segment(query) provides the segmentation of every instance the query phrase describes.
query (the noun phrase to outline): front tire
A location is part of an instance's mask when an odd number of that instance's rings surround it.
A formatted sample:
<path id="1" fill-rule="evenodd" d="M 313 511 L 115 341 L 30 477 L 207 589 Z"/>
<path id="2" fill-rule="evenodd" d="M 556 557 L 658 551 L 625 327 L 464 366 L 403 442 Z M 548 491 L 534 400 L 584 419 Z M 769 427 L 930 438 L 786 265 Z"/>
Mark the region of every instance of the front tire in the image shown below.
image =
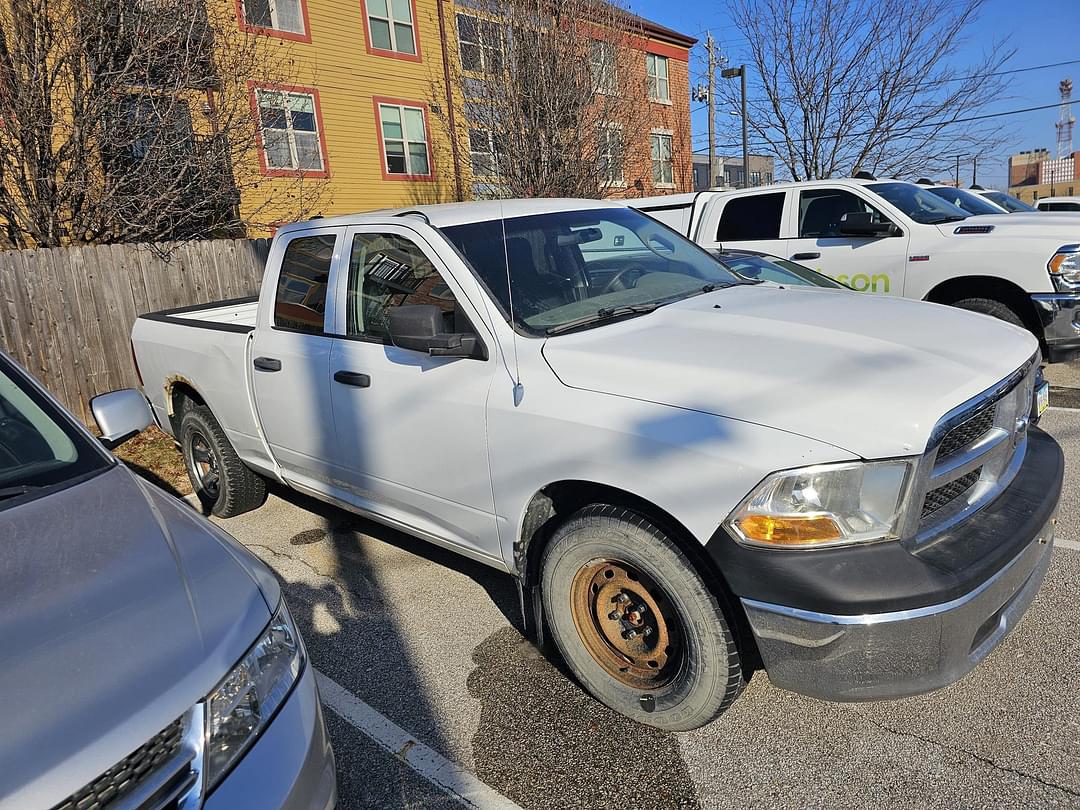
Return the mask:
<path id="1" fill-rule="evenodd" d="M 188 474 L 195 492 L 202 504 L 214 515 L 225 518 L 232 517 L 255 509 L 265 501 L 266 495 L 265 481 L 242 462 L 209 408 L 199 405 L 185 409 L 180 422 L 180 444 Z"/>
<path id="2" fill-rule="evenodd" d="M 954 306 L 994 317 L 1021 328 L 1027 328 L 1021 316 L 1008 305 L 996 299 L 984 298 L 967 298 L 954 302 Z"/>
<path id="3" fill-rule="evenodd" d="M 643 724 L 670 731 L 685 731 L 703 726 L 723 712 L 741 692 L 745 682 L 740 656 L 725 611 L 680 548 L 651 521 L 624 508 L 596 504 L 581 509 L 556 531 L 543 556 L 541 576 L 545 614 L 555 642 L 568 666 L 586 690 L 607 706 Z"/>

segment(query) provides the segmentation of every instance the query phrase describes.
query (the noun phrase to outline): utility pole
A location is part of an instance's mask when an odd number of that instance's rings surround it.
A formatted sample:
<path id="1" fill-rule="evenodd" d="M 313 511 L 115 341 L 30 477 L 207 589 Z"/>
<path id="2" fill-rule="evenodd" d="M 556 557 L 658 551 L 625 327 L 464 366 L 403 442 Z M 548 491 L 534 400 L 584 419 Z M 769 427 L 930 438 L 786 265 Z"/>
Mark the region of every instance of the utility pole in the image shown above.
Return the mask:
<path id="1" fill-rule="evenodd" d="M 977 173 L 978 155 L 974 155 L 973 158 L 972 183 L 972 187 L 977 184 Z"/>
<path id="2" fill-rule="evenodd" d="M 724 69 L 721 73 L 722 78 L 731 78 L 740 77 L 741 83 L 742 140 L 743 164 L 743 189 L 750 186 L 750 178 L 748 158 L 748 133 L 746 64 L 742 64 L 739 68 Z"/>
<path id="3" fill-rule="evenodd" d="M 707 35 L 706 45 L 708 69 L 707 90 L 708 118 L 708 136 L 709 146 L 708 150 L 709 176 L 708 188 L 716 186 L 716 153 L 715 130 L 715 73 L 716 63 L 713 38 L 710 31 Z"/>
<path id="4" fill-rule="evenodd" d="M 960 173 L 960 160 L 961 156 L 958 154 L 956 158 L 955 187 L 959 188 L 960 183 L 959 179 Z"/>

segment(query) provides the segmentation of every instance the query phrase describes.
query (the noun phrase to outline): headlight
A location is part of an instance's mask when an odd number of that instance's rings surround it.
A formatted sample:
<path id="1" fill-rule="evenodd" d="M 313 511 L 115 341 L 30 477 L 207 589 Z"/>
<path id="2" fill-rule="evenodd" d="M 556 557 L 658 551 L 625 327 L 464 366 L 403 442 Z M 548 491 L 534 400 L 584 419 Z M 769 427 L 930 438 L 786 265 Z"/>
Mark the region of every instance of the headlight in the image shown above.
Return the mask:
<path id="1" fill-rule="evenodd" d="M 1058 290 L 1069 290 L 1080 288 L 1080 244 L 1072 244 L 1060 247 L 1048 263 L 1047 267 Z"/>
<path id="2" fill-rule="evenodd" d="M 303 657 L 298 634 L 283 601 L 263 634 L 206 700 L 205 782 L 207 791 L 211 790 L 258 736 L 288 696 L 300 673 Z"/>
<path id="3" fill-rule="evenodd" d="M 859 462 L 814 466 L 775 473 L 766 478 L 727 519 L 727 526 L 741 543 L 757 546 L 801 548 L 842 545 L 897 538 L 898 524 L 912 471 L 912 462 L 907 460 L 875 462 Z"/>

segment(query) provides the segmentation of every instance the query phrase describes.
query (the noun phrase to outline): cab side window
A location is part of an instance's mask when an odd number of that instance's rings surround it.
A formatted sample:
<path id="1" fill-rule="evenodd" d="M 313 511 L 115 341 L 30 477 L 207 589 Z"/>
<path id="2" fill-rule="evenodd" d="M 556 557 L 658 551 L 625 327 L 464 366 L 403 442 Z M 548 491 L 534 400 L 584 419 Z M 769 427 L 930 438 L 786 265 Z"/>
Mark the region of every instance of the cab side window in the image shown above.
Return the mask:
<path id="1" fill-rule="evenodd" d="M 800 192 L 799 221 L 799 238 L 828 238 L 841 237 L 840 224 L 843 214 L 866 212 L 871 213 L 874 222 L 888 222 L 889 220 L 870 204 L 848 191 L 839 189 L 822 189 Z"/>
<path id="2" fill-rule="evenodd" d="M 323 334 L 327 286 L 336 238 L 333 234 L 293 238 L 287 245 L 282 259 L 274 307 L 274 327 L 312 334 Z"/>
<path id="3" fill-rule="evenodd" d="M 719 242 L 779 239 L 785 192 L 757 194 L 734 198 L 727 202 L 721 215 L 716 237 Z"/>
<path id="4" fill-rule="evenodd" d="M 395 234 L 360 233 L 354 236 L 350 254 L 346 300 L 346 335 L 389 342 L 389 310 L 397 306 L 419 304 L 434 305 L 443 311 L 445 332 L 470 333 L 474 331 L 457 304 L 455 296 L 430 261 L 412 241 Z"/>

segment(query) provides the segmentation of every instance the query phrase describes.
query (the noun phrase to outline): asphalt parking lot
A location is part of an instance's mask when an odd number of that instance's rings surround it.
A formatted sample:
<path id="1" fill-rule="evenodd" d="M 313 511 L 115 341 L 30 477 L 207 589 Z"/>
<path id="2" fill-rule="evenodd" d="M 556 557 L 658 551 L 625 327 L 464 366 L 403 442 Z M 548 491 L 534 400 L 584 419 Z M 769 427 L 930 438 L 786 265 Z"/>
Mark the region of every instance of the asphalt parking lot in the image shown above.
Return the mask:
<path id="1" fill-rule="evenodd" d="M 408 536 L 279 489 L 262 509 L 221 524 L 277 571 L 306 640 L 312 664 L 323 676 L 323 695 L 336 752 L 342 808 L 475 806 L 574 807 L 888 806 L 919 807 L 1080 806 L 1080 411 L 1052 407 L 1041 423 L 1064 447 L 1068 465 L 1056 547 L 1045 585 L 1023 622 L 985 662 L 960 683 L 939 692 L 902 701 L 866 704 L 829 704 L 777 690 L 760 671 L 731 710 L 705 729 L 673 736 L 640 726 L 597 704 L 519 635 L 516 593 L 510 578 Z"/>

